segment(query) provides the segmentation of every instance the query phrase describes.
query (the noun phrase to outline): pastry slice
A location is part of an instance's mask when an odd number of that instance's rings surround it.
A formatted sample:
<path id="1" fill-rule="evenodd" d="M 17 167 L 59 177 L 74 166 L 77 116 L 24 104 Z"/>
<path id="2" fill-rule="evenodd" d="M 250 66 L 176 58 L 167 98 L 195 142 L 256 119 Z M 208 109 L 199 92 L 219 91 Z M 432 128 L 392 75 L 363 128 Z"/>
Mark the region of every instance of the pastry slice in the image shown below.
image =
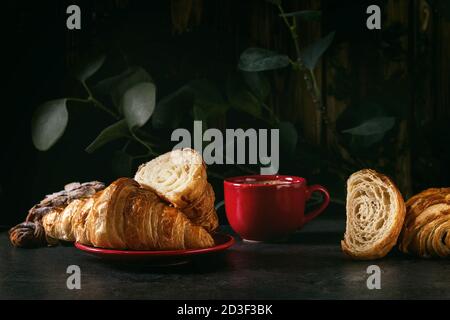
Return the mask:
<path id="1" fill-rule="evenodd" d="M 184 212 L 193 224 L 204 227 L 209 233 L 218 227 L 218 218 L 214 206 L 215 196 L 212 188 L 207 179 L 206 167 L 200 154 L 193 149 L 185 148 L 172 151 L 162 155 L 140 166 L 136 174 L 134 179 L 142 185 L 146 186 L 153 190 L 163 199 L 170 203 L 176 208 Z"/>
<path id="2" fill-rule="evenodd" d="M 347 182 L 347 190 L 346 211 L 347 215 L 345 237 L 341 242 L 341 246 L 344 253 L 355 259 L 368 260 L 382 258 L 389 252 L 396 243 L 402 228 L 405 217 L 405 205 L 401 194 L 395 185 L 388 177 L 370 169 L 364 169 L 351 175 Z"/>

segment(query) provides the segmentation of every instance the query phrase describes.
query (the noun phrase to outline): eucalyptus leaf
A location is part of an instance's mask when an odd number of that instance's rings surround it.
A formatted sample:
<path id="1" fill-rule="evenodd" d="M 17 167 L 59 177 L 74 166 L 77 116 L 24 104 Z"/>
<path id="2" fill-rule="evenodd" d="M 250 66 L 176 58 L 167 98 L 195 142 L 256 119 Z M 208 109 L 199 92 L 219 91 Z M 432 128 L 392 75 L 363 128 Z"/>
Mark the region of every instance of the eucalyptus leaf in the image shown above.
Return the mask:
<path id="1" fill-rule="evenodd" d="M 265 75 L 261 72 L 243 72 L 243 74 L 245 82 L 251 91 L 260 101 L 264 101 L 268 96 L 270 92 L 270 85 L 269 81 Z"/>
<path id="2" fill-rule="evenodd" d="M 298 18 L 302 20 L 309 21 L 315 21 L 320 20 L 321 16 L 321 12 L 316 10 L 300 10 L 302 11 L 298 11 L 282 14 L 279 15 L 282 17 L 293 17 Z"/>
<path id="3" fill-rule="evenodd" d="M 294 152 L 296 148 L 298 140 L 298 134 L 296 129 L 294 125 L 290 122 L 286 121 L 282 121 L 279 125 L 280 135 L 280 146 L 284 154 L 292 155 Z"/>
<path id="4" fill-rule="evenodd" d="M 115 90 L 119 86 L 129 87 L 137 83 L 142 82 L 153 82 L 151 77 L 143 67 L 133 66 L 128 68 L 121 73 L 117 75 L 107 78 L 98 82 L 93 88 L 97 91 L 104 94 L 108 94 Z"/>
<path id="5" fill-rule="evenodd" d="M 335 36 L 335 32 L 333 31 L 326 36 L 320 39 L 306 47 L 301 54 L 302 59 L 305 66 L 307 68 L 310 70 L 313 70 L 317 64 L 318 61 L 331 44 Z"/>
<path id="6" fill-rule="evenodd" d="M 132 130 L 141 127 L 148 121 L 152 114 L 155 108 L 156 88 L 154 84 L 149 82 L 143 82 L 135 85 L 126 91 L 122 99 L 121 108 L 122 110 L 129 128 Z"/>
<path id="7" fill-rule="evenodd" d="M 395 124 L 395 117 L 377 117 L 368 120 L 353 128 L 348 129 L 341 131 L 344 133 L 348 133 L 353 135 L 362 136 L 367 136 L 384 134 L 393 128 Z"/>
<path id="8" fill-rule="evenodd" d="M 185 85 L 171 94 L 161 99 L 157 104 L 151 119 L 153 127 L 157 129 L 169 128 L 173 129 L 178 127 L 187 111 L 191 108 L 194 102 L 194 94 L 189 86 Z"/>
<path id="9" fill-rule="evenodd" d="M 84 82 L 89 78 L 92 76 L 101 68 L 105 61 L 105 55 L 101 55 L 96 57 L 90 61 L 79 70 L 76 74 L 77 79 L 78 79 L 82 82 Z"/>
<path id="10" fill-rule="evenodd" d="M 229 105 L 224 98 L 222 94 L 216 85 L 212 82 L 204 79 L 196 80 L 189 83 L 189 87 L 194 96 L 193 114 L 194 118 L 208 122 L 210 120 L 224 118 L 229 108 Z"/>
<path id="11" fill-rule="evenodd" d="M 201 101 L 195 101 L 192 109 L 193 115 L 194 120 L 200 120 L 204 122 L 203 127 L 207 128 L 212 120 L 224 118 L 226 113 L 228 109 L 228 105 L 219 106 L 217 105 L 215 106 L 211 104 L 207 104 Z"/>
<path id="12" fill-rule="evenodd" d="M 133 157 L 126 153 L 126 152 L 119 150 L 114 153 L 112 159 L 111 158 L 112 163 L 111 164 L 113 173 L 118 176 L 123 177 L 131 177 L 132 175 L 132 171 Z"/>
<path id="13" fill-rule="evenodd" d="M 240 111 L 245 112 L 257 118 L 261 118 L 261 105 L 257 98 L 249 91 L 246 88 L 245 83 L 240 79 L 236 77 L 230 77 L 227 82 L 227 96 L 231 106 Z"/>
<path id="14" fill-rule="evenodd" d="M 107 143 L 114 140 L 130 136 L 129 128 L 125 120 L 123 119 L 109 126 L 103 130 L 101 132 L 91 144 L 85 149 L 87 153 L 92 153 Z"/>
<path id="15" fill-rule="evenodd" d="M 63 134 L 67 126 L 69 117 L 66 104 L 67 100 L 65 99 L 59 99 L 46 102 L 37 108 L 32 118 L 31 126 L 32 140 L 34 145 L 38 150 L 45 151 L 51 148 L 59 139 Z"/>
<path id="16" fill-rule="evenodd" d="M 241 53 L 240 60 L 238 66 L 240 70 L 251 72 L 256 72 L 261 71 L 278 69 L 283 68 L 289 65 L 290 61 L 287 55 L 279 54 L 275 52 L 265 49 L 259 48 L 250 48 Z"/>
<path id="17" fill-rule="evenodd" d="M 120 108 L 120 103 L 123 96 L 125 92 L 133 86 L 139 83 L 144 82 L 153 82 L 153 80 L 146 70 L 141 67 L 134 66 L 128 68 L 120 74 L 112 77 L 107 78 L 99 82 L 94 86 L 93 90 L 98 93 L 111 96 L 112 101 L 120 113 L 123 114 L 123 112 Z"/>

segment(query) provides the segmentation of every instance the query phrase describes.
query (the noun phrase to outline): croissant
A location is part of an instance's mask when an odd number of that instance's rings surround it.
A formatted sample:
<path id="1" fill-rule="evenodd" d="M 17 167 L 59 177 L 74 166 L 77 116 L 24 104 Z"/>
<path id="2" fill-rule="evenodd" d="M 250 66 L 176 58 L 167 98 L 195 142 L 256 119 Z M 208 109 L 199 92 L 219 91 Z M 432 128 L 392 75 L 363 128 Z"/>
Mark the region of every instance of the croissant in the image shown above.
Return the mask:
<path id="1" fill-rule="evenodd" d="M 119 249 L 148 250 L 160 250 L 204 248 L 213 246 L 214 242 L 209 233 L 202 227 L 196 226 L 179 210 L 169 206 L 164 202 L 151 190 L 141 186 L 134 179 L 120 178 L 102 191 L 98 192 L 92 197 L 75 200 L 62 210 L 54 210 L 43 217 L 43 226 L 48 237 L 69 241 L 77 241 L 83 244 L 97 247 Z"/>
<path id="2" fill-rule="evenodd" d="M 450 257 L 450 188 L 430 188 L 410 198 L 406 203 L 407 210 L 405 223 L 401 235 L 399 248 L 402 252 L 417 255 L 421 257 Z"/>
<path id="3" fill-rule="evenodd" d="M 347 255 L 355 259 L 367 260 L 380 258 L 386 255 L 396 243 L 402 227 L 405 215 L 405 206 L 404 201 L 399 191 L 393 182 L 387 177 L 371 169 L 364 169 L 351 175 L 347 182 L 347 200 L 346 207 L 347 215 L 346 228 L 344 239 L 341 243 L 342 249 Z"/>
<path id="4" fill-rule="evenodd" d="M 153 190 L 161 197 L 185 213 L 188 218 L 195 224 L 203 227 L 210 232 L 217 228 L 218 224 L 218 218 L 214 206 L 215 197 L 214 192 L 211 186 L 207 181 L 206 167 L 201 156 L 193 149 L 185 148 L 166 153 L 140 166 L 135 176 L 135 180 L 141 184 L 147 186 Z"/>

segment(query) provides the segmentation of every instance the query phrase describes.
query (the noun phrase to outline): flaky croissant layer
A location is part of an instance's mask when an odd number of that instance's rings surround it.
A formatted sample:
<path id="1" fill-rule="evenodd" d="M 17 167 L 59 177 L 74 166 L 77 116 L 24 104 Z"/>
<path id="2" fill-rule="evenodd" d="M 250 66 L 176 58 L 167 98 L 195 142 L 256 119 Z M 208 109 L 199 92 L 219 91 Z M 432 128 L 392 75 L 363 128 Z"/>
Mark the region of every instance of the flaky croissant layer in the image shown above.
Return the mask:
<path id="1" fill-rule="evenodd" d="M 215 195 L 213 190 L 207 179 L 206 167 L 200 154 L 195 150 L 187 148 L 172 151 L 164 154 L 140 166 L 134 178 L 137 182 L 148 187 L 157 193 L 161 197 L 183 212 L 196 225 L 202 226 L 209 232 L 213 231 L 218 227 L 219 221 L 214 207 Z"/>
<path id="2" fill-rule="evenodd" d="M 75 200 L 62 210 L 54 210 L 43 217 L 43 223 L 47 236 L 55 239 L 79 242 L 83 244 L 98 247 L 118 249 L 149 250 L 163 250 L 205 248 L 213 246 L 214 242 L 211 236 L 203 227 L 194 225 L 181 211 L 166 204 L 151 190 L 142 186 L 133 179 L 125 178 L 120 178 L 105 189 L 97 193 L 92 197 Z"/>
<path id="3" fill-rule="evenodd" d="M 430 188 L 410 198 L 406 203 L 407 213 L 400 240 L 399 249 L 403 252 L 427 258 L 432 257 L 450 257 L 450 188 Z"/>
<path id="4" fill-rule="evenodd" d="M 346 230 L 344 238 L 341 242 L 341 247 L 345 254 L 355 259 L 366 260 L 377 259 L 385 256 L 392 248 L 396 243 L 402 227 L 405 215 L 405 205 L 401 194 L 393 182 L 386 176 L 370 169 L 365 169 L 354 173 L 350 176 L 347 182 L 347 192 L 346 211 L 347 215 L 346 226 Z"/>

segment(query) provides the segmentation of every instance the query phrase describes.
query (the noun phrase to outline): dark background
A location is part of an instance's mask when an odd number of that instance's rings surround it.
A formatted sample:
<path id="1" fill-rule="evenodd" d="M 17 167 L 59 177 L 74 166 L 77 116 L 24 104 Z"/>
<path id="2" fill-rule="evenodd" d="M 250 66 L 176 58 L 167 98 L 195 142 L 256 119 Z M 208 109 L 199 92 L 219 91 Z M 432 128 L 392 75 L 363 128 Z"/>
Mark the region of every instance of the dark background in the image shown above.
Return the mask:
<path id="1" fill-rule="evenodd" d="M 293 55 L 294 50 L 289 34 L 273 6 L 265 1 L 210 0 L 134 1 L 4 1 L 2 22 L 3 82 L 1 135 L 2 139 L 0 194 L 1 207 L 0 224 L 11 225 L 23 220 L 28 209 L 46 194 L 60 190 L 64 184 L 73 181 L 100 180 L 108 183 L 119 176 L 111 163 L 112 155 L 123 142 L 111 143 L 92 155 L 83 150 L 111 120 L 99 111 L 82 104 L 69 105 L 69 125 L 62 139 L 47 152 L 37 151 L 32 144 L 30 126 L 33 111 L 44 101 L 62 97 L 84 95 L 81 85 L 74 79 L 72 70 L 91 56 L 101 52 L 107 55 L 106 63 L 88 83 L 93 85 L 104 77 L 117 74 L 130 65 L 139 65 L 149 72 L 157 87 L 157 99 L 166 96 L 193 79 L 208 79 L 220 89 L 225 81 L 236 73 L 240 54 L 248 47 L 257 46 Z M 346 176 L 361 167 L 373 167 L 392 176 L 406 197 L 427 187 L 448 185 L 450 180 L 448 122 L 450 114 L 449 102 L 450 40 L 447 7 L 444 1 L 393 0 L 387 1 L 283 1 L 286 11 L 322 9 L 321 22 L 299 23 L 302 44 L 307 44 L 331 31 L 336 31 L 335 40 L 315 70 L 326 107 L 322 113 L 315 109 L 301 75 L 287 68 L 267 73 L 272 91 L 267 102 L 279 117 L 292 123 L 299 138 L 295 142 L 295 151 L 281 152 L 281 173 L 305 176 L 313 183 L 322 183 L 330 189 L 335 205 L 343 205 Z M 375 142 L 344 135 L 341 131 L 369 118 L 374 114 L 396 117 L 395 127 Z M 213 127 L 261 127 L 260 123 L 247 114 L 231 109 L 223 119 L 211 119 Z M 370 31 L 365 28 L 366 9 L 369 4 L 379 4 L 383 10 L 382 31 Z M 82 9 L 82 30 L 69 32 L 66 28 L 66 7 L 74 2 Z M 234 168 L 211 168 L 226 176 L 246 173 Z M 161 151 L 171 149 L 166 140 L 169 132 L 156 131 L 159 139 L 165 141 Z M 218 200 L 222 198 L 221 179 L 212 177 Z M 186 110 L 185 127 L 192 123 L 192 111 Z M 336 127 L 333 132 L 324 122 L 324 116 Z M 133 169 L 140 163 L 135 160 Z M 430 13 L 428 21 L 424 12 Z"/>

